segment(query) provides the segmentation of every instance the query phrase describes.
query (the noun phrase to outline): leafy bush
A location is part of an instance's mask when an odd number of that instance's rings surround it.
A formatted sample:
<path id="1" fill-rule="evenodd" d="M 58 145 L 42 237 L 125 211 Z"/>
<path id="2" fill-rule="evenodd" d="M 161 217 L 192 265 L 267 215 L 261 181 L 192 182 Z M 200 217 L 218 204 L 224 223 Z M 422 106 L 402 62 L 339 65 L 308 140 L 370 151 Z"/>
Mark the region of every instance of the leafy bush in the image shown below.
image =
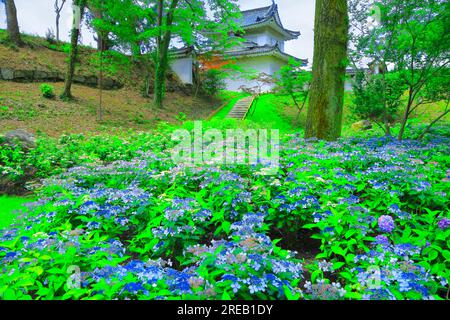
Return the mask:
<path id="1" fill-rule="evenodd" d="M 298 110 L 299 115 L 304 108 L 309 95 L 310 86 L 312 78 L 311 72 L 305 71 L 301 69 L 302 65 L 302 61 L 290 61 L 289 64 L 281 68 L 280 72 L 280 76 L 278 80 L 278 89 L 281 93 L 289 95 L 292 99 L 294 103 Z"/>
<path id="2" fill-rule="evenodd" d="M 353 86 L 354 98 L 351 107 L 352 114 L 357 118 L 363 120 L 369 120 L 375 123 L 383 129 L 388 136 L 390 133 L 390 129 L 399 119 L 399 108 L 402 102 L 401 99 L 407 87 L 400 73 L 391 73 L 375 75 L 366 75 L 363 73 L 357 73 Z"/>
<path id="3" fill-rule="evenodd" d="M 54 87 L 48 84 L 45 84 L 45 83 L 40 86 L 40 90 L 44 98 L 51 99 L 55 98 Z"/>
<path id="4" fill-rule="evenodd" d="M 201 87 L 204 93 L 209 96 L 214 96 L 226 88 L 225 80 L 225 76 L 223 71 L 214 69 L 210 69 L 204 73 L 203 78 L 201 85 Z"/>

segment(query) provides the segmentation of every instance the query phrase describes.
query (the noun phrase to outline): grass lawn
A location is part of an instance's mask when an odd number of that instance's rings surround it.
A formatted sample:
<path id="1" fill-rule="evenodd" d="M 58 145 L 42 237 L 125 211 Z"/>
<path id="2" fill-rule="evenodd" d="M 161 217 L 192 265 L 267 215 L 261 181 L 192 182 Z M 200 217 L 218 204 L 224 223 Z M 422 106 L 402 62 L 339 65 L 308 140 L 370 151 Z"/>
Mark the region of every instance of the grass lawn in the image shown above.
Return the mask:
<path id="1" fill-rule="evenodd" d="M 268 94 L 264 94 L 256 102 L 246 120 L 260 124 L 263 128 L 278 129 L 283 132 L 296 131 L 300 130 L 305 127 L 308 102 L 297 120 L 297 110 L 291 98 L 286 95 Z M 409 124 L 425 123 L 429 123 L 439 116 L 445 109 L 446 106 L 444 101 L 421 106 L 416 113 L 415 111 L 410 117 Z M 352 92 L 346 92 L 344 98 L 343 123 L 343 135 L 347 136 L 356 134 L 351 127 L 354 122 L 359 121 L 351 113 L 350 106 L 352 102 Z M 450 114 L 440 120 L 440 124 L 446 124 L 450 123 Z M 395 135 L 399 128 L 399 124 L 392 129 L 392 133 Z M 383 134 L 379 128 L 374 126 L 374 131 Z M 403 110 L 400 110 L 400 116 Z M 232 106 L 228 108 L 231 110 Z"/>
<path id="2" fill-rule="evenodd" d="M 263 94 L 254 103 L 245 121 L 238 121 L 245 127 L 245 123 L 252 123 L 256 124 L 262 128 L 271 129 L 278 129 L 282 132 L 291 132 L 296 126 L 293 125 L 296 117 L 296 108 L 292 106 L 292 100 L 289 96 L 270 94 Z M 235 105 L 237 101 L 249 95 L 245 93 L 236 93 L 230 96 L 228 104 L 222 108 L 219 112 L 212 117 L 212 122 L 217 121 L 224 120 Z"/>
<path id="3" fill-rule="evenodd" d="M 33 201 L 33 199 L 28 198 L 14 197 L 4 196 L 0 196 L 0 229 L 10 226 L 14 219 L 16 215 L 13 211 L 20 209 L 24 203 Z"/>
<path id="4" fill-rule="evenodd" d="M 287 132 L 292 131 L 296 127 L 294 124 L 297 112 L 295 106 L 293 106 L 291 97 L 272 94 L 266 94 L 261 96 L 260 96 L 254 104 L 247 117 L 246 120 L 258 123 L 265 128 L 272 129 L 278 129 L 282 132 Z"/>

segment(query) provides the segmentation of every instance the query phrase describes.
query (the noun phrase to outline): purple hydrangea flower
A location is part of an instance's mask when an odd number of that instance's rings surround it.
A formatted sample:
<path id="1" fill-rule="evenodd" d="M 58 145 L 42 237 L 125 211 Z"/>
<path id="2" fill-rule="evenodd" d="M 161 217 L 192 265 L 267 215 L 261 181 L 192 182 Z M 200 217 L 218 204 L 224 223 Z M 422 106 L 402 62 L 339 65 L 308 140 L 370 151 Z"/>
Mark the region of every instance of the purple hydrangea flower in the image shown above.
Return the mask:
<path id="1" fill-rule="evenodd" d="M 390 242 L 388 238 L 384 235 L 379 235 L 375 237 L 375 239 L 374 243 L 377 245 L 379 245 L 386 246 L 386 247 L 390 245 Z"/>
<path id="2" fill-rule="evenodd" d="M 450 219 L 446 218 L 441 219 L 438 223 L 438 227 L 443 230 L 446 230 L 450 225 Z"/>
<path id="3" fill-rule="evenodd" d="M 391 233 L 395 227 L 394 221 L 392 217 L 387 215 L 382 215 L 378 220 L 378 224 L 380 228 L 383 232 Z"/>

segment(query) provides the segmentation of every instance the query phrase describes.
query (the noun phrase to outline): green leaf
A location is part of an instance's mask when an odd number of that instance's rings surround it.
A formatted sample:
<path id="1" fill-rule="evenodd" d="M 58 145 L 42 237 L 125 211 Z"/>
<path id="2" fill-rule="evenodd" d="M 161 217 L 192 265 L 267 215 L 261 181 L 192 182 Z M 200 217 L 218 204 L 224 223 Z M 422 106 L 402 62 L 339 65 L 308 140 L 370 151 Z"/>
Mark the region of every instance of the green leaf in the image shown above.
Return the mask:
<path id="1" fill-rule="evenodd" d="M 1 297 L 5 300 L 16 300 L 16 296 L 14 290 L 10 289 L 12 288 L 7 288 L 5 292 L 3 293 L 3 297 Z"/>
<path id="2" fill-rule="evenodd" d="M 311 275 L 311 282 L 313 282 L 314 283 L 319 276 L 320 274 L 321 276 L 322 271 L 320 270 L 315 270 Z"/>
<path id="3" fill-rule="evenodd" d="M 226 292 L 228 291 L 224 291 L 222 295 L 222 298 L 220 299 L 228 301 L 231 300 L 231 296 Z"/>
<path id="4" fill-rule="evenodd" d="M 285 286 L 283 286 L 283 290 L 286 296 L 287 300 L 291 301 L 295 301 L 300 299 L 300 294 L 292 294 L 292 293 L 289 287 Z"/>
<path id="5" fill-rule="evenodd" d="M 358 232 L 354 229 L 351 229 L 349 230 L 345 233 L 345 238 L 348 239 L 356 233 Z"/>
<path id="6" fill-rule="evenodd" d="M 341 267 L 345 265 L 345 263 L 343 262 L 334 262 L 333 265 L 333 269 L 336 270 L 340 269 Z"/>
<path id="7" fill-rule="evenodd" d="M 450 251 L 447 250 L 443 250 L 442 254 L 446 260 L 450 260 Z"/>
<path id="8" fill-rule="evenodd" d="M 231 226 L 231 223 L 227 221 L 223 221 L 222 224 L 222 229 L 228 234 L 229 234 Z"/>
<path id="9" fill-rule="evenodd" d="M 345 257 L 346 251 L 341 248 L 338 246 L 333 246 L 331 249 L 333 253 L 337 254 L 335 255 L 340 255 Z"/>
<path id="10" fill-rule="evenodd" d="M 428 255 L 429 262 L 430 261 L 431 261 L 435 260 L 438 256 L 438 252 L 435 250 L 431 250 Z"/>
<path id="11" fill-rule="evenodd" d="M 33 286 L 35 282 L 33 279 L 26 279 L 18 281 L 15 285 L 19 287 L 24 287 Z"/>
<path id="12" fill-rule="evenodd" d="M 361 300 L 362 299 L 362 295 L 359 293 L 352 292 L 348 292 L 345 294 L 345 298 L 357 300 Z"/>
<path id="13" fill-rule="evenodd" d="M 26 270 L 34 273 L 39 276 L 40 275 L 44 272 L 44 269 L 43 268 L 39 266 L 34 266 L 36 267 L 31 267 L 27 269 Z"/>

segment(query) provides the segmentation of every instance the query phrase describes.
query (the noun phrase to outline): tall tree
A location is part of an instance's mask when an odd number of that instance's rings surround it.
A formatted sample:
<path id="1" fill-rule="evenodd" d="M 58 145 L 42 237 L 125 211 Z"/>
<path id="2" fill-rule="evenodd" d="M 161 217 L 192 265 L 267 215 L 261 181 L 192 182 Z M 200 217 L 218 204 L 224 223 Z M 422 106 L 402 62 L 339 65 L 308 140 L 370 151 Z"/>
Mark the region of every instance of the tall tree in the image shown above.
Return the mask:
<path id="1" fill-rule="evenodd" d="M 387 65 L 400 75 L 406 86 L 406 94 L 399 97 L 401 104 L 401 115 L 398 139 L 402 141 L 410 117 L 420 108 L 441 96 L 437 95 L 424 94 L 430 87 L 437 88 L 435 80 L 444 79 L 450 75 L 449 65 L 448 44 L 450 40 L 450 3 L 446 0 L 351 0 L 352 32 L 352 59 L 356 64 L 368 59 Z M 371 16 L 377 24 L 367 23 Z"/>
<path id="2" fill-rule="evenodd" d="M 93 39 L 97 42 L 97 47 L 98 51 L 105 50 L 109 50 L 110 46 L 109 36 L 110 30 L 106 29 L 109 25 L 114 24 L 114 21 L 109 21 L 109 23 L 100 23 L 103 21 L 109 19 L 107 14 L 104 18 L 104 13 L 108 13 L 108 7 L 107 0 L 90 0 L 88 3 L 88 11 L 86 21 L 87 19 L 88 24 L 93 30 L 96 34 Z M 120 4 L 123 8 L 126 2 Z"/>
<path id="3" fill-rule="evenodd" d="M 54 8 L 56 15 L 56 41 L 59 42 L 60 40 L 60 20 L 61 12 L 63 9 L 66 2 L 66 0 L 61 0 L 61 3 L 59 0 L 55 0 L 54 7 Z"/>
<path id="4" fill-rule="evenodd" d="M 214 43 L 214 48 L 225 47 L 229 32 L 240 30 L 235 20 L 240 15 L 236 4 L 236 0 L 208 0 L 204 1 L 198 0 L 158 0 L 157 9 L 157 28 L 158 32 L 156 40 L 157 45 L 155 62 L 156 70 L 154 89 L 154 102 L 158 107 L 162 107 L 165 89 L 165 81 L 169 60 L 169 48 L 171 41 L 175 35 L 184 43 L 189 46 L 201 43 L 200 38 L 205 38 L 206 33 L 210 41 Z"/>
<path id="5" fill-rule="evenodd" d="M 301 61 L 290 60 L 288 65 L 285 66 L 280 69 L 278 83 L 281 92 L 289 95 L 290 96 L 298 111 L 296 119 L 296 123 L 298 121 L 301 113 L 305 107 L 307 102 L 310 90 L 311 80 L 311 73 L 307 71 L 301 69 L 302 65 Z"/>
<path id="6" fill-rule="evenodd" d="M 158 30 L 156 56 L 156 64 L 154 88 L 154 101 L 157 107 L 162 107 L 164 98 L 166 74 L 169 61 L 168 53 L 170 42 L 172 38 L 172 25 L 174 20 L 175 10 L 179 4 L 179 0 L 171 0 L 165 19 L 164 18 L 164 0 L 158 0 L 157 9 L 157 24 Z"/>
<path id="7" fill-rule="evenodd" d="M 70 99 L 74 97 L 71 92 L 75 68 L 76 61 L 78 54 L 78 45 L 81 25 L 86 5 L 86 0 L 74 0 L 73 5 L 73 23 L 71 33 L 71 42 L 69 54 L 69 59 L 67 65 L 64 90 L 61 97 Z"/>
<path id="8" fill-rule="evenodd" d="M 7 28 L 8 36 L 10 40 L 11 41 L 18 46 L 22 46 L 23 42 L 20 35 L 19 25 L 18 23 L 16 6 L 15 5 L 14 0 L 3 0 L 5 4 L 6 15 L 7 19 Z"/>
<path id="9" fill-rule="evenodd" d="M 218 39 L 220 43 L 225 43 L 227 34 L 231 31 L 238 28 L 234 20 L 239 16 L 236 0 L 140 0 L 104 1 L 102 6 L 102 0 L 89 0 L 89 6 L 102 7 L 102 15 L 94 18 L 94 28 L 99 28 L 108 31 L 111 39 L 125 49 L 128 45 L 128 52 L 130 51 L 148 66 L 148 75 L 146 85 L 146 94 L 150 95 L 152 87 L 150 79 L 153 79 L 153 89 L 155 105 L 162 108 L 165 92 L 165 84 L 169 67 L 170 55 L 170 45 L 176 41 L 187 46 L 194 46 L 198 43 L 200 38 L 207 38 L 204 34 L 208 33 L 208 38 Z"/>
<path id="10" fill-rule="evenodd" d="M 444 70 L 449 75 L 448 67 L 450 62 L 448 45 L 450 40 L 450 3 L 446 0 L 410 0 L 405 2 L 397 0 L 382 0 L 379 4 L 382 14 L 382 25 L 377 31 L 382 35 L 394 39 L 394 46 L 389 55 L 389 60 L 394 62 L 397 70 L 401 71 L 408 88 L 408 96 L 398 136 L 399 141 L 404 138 L 405 130 L 410 117 L 426 100 L 419 99 L 422 89 Z"/>
<path id="11" fill-rule="evenodd" d="M 316 138 L 326 140 L 334 140 L 341 136 L 344 92 L 345 73 L 347 62 L 347 51 L 349 22 L 348 17 L 348 7 L 347 0 L 316 0 L 315 25 L 313 70 L 313 77 L 311 86 L 310 99 L 307 118 L 306 133 L 305 138 Z"/>

